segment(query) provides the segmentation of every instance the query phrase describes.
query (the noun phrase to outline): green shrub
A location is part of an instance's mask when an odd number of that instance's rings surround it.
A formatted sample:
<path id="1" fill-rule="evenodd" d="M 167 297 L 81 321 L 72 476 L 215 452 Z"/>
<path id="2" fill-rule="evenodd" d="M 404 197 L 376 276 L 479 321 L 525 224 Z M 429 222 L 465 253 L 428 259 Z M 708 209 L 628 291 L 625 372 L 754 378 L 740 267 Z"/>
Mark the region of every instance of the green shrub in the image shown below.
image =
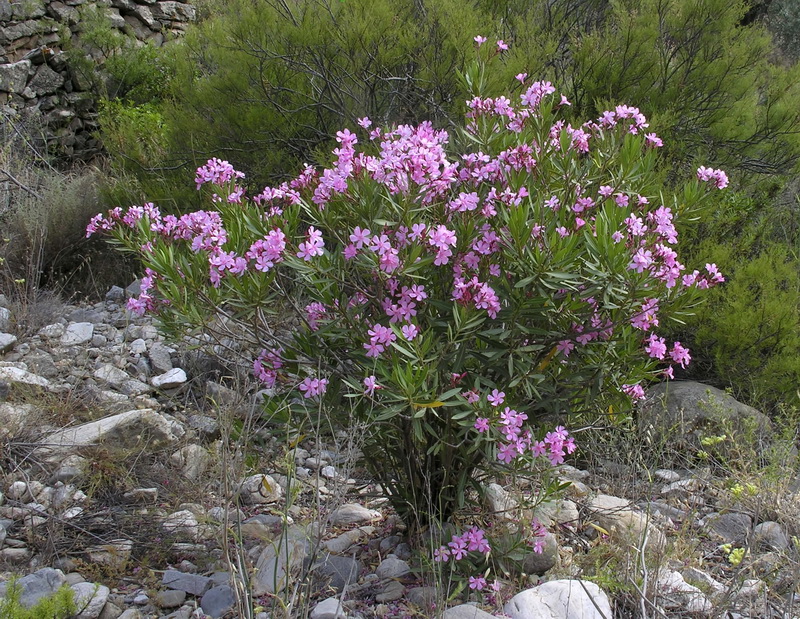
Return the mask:
<path id="1" fill-rule="evenodd" d="M 21 588 L 15 579 L 11 579 L 4 598 L 0 598 L 0 615 L 5 619 L 70 619 L 77 611 L 73 590 L 66 584 L 53 594 L 38 601 L 34 606 L 27 608 L 20 603 Z"/>
<path id="2" fill-rule="evenodd" d="M 660 181 L 654 133 L 645 135 L 646 120 L 638 110 L 625 106 L 575 130 L 560 118 L 568 105 L 543 81 L 521 87 L 523 105 L 515 107 L 508 98 L 482 98 L 493 65 L 494 45 L 480 49 L 481 61 L 467 68 L 464 88 L 473 94 L 465 127 L 448 136 L 429 125 L 372 129 L 376 145 L 356 152 L 356 142 L 370 142 L 344 130 L 331 167 L 317 173 L 312 167 L 291 182 L 248 199 L 228 161 L 211 160 L 197 171 L 196 183 L 210 208 L 181 216 L 163 216 L 152 203 L 94 217 L 88 231 L 110 230 L 124 249 L 139 254 L 146 269 L 140 297 L 128 304 L 136 312 L 155 311 L 165 327 L 176 333 L 207 333 L 233 350 L 261 350 L 252 367 L 269 387 L 293 385 L 304 398 L 292 398 L 288 392 L 268 400 L 267 410 L 291 421 L 293 410 L 346 411 L 367 428 L 364 449 L 368 464 L 399 512 L 415 524 L 449 518 L 481 490 L 481 478 L 530 471 L 530 458 L 569 445 L 562 430 L 545 435 L 537 424 L 545 415 L 588 414 L 643 396 L 641 382 L 687 364 L 689 352 L 648 332 L 695 300 L 701 284 L 718 281 L 713 268 L 683 281 L 670 245 L 676 242 L 672 219 L 696 216 L 708 187 L 691 178 L 676 196 L 668 198 Z M 721 188 L 728 182 L 722 170 L 697 171 L 702 180 Z M 293 311 L 300 326 L 292 330 L 275 325 L 280 309 Z"/>

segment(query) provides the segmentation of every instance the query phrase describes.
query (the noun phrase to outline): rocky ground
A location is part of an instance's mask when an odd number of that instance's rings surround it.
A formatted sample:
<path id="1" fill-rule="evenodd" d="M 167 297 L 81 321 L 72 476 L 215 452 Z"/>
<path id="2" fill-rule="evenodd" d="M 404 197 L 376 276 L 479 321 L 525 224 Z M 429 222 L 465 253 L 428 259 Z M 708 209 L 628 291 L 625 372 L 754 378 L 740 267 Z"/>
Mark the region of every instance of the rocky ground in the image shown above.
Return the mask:
<path id="1" fill-rule="evenodd" d="M 537 515 L 550 529 L 543 554 L 526 552 L 497 595 L 446 602 L 446 586 L 422 571 L 417 546 L 361 467 L 352 434 L 318 429 L 291 438 L 263 421 L 242 375 L 192 347 L 167 344 L 147 318 L 132 318 L 123 308 L 125 291 L 114 287 L 102 303 L 77 307 L 57 305 L 39 326 L 0 294 L 0 581 L 20 574 L 24 603 L 31 604 L 66 583 L 76 592 L 81 619 L 225 617 L 431 617 L 443 614 L 450 619 L 506 616 L 516 619 L 570 617 L 798 617 L 797 507 L 793 446 L 766 417 L 720 392 L 692 382 L 654 389 L 648 406 L 639 412 L 639 431 L 613 439 L 614 431 L 577 433 L 584 455 L 556 472 L 565 487 L 563 498 L 537 507 Z M 514 521 L 522 489 L 493 484 L 487 494 L 496 522 Z"/>

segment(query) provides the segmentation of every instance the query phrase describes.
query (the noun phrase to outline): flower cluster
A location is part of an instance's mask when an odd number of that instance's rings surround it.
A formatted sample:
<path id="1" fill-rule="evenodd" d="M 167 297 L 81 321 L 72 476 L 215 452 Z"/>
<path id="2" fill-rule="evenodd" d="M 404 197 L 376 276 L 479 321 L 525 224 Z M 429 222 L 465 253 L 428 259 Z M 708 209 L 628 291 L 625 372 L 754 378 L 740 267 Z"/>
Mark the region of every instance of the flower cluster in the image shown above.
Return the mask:
<path id="1" fill-rule="evenodd" d="M 277 380 L 278 372 L 284 365 L 281 357 L 282 350 L 274 348 L 271 350 L 262 350 L 254 362 L 253 367 L 254 375 L 268 387 L 270 388 L 274 386 Z"/>
<path id="2" fill-rule="evenodd" d="M 700 166 L 697 171 L 697 178 L 704 182 L 713 181 L 716 187 L 720 189 L 726 188 L 729 182 L 726 173 L 720 169 L 711 169 L 710 167 Z"/>
<path id="3" fill-rule="evenodd" d="M 195 181 L 198 190 L 203 184 L 210 183 L 218 186 L 222 186 L 234 179 L 241 178 L 245 176 L 242 172 L 236 171 L 230 163 L 216 158 L 211 158 L 205 165 L 197 168 Z"/>

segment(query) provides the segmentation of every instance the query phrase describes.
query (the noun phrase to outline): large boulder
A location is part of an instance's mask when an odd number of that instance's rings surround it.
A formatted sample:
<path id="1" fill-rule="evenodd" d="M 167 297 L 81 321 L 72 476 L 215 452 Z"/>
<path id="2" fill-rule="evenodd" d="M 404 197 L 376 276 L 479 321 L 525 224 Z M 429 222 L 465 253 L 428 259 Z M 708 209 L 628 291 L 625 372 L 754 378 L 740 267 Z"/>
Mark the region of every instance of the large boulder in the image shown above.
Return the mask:
<path id="1" fill-rule="evenodd" d="M 42 440 L 43 446 L 36 449 L 37 456 L 53 459 L 61 459 L 65 453 L 76 451 L 81 448 L 101 444 L 110 444 L 117 448 L 130 449 L 147 447 L 151 449 L 175 443 L 184 432 L 179 423 L 151 409 L 133 410 L 51 433 Z"/>
<path id="2" fill-rule="evenodd" d="M 505 615 L 514 619 L 608 619 L 613 617 L 608 596 L 595 583 L 579 580 L 554 580 L 521 592 L 513 597 L 503 608 Z"/>
<path id="3" fill-rule="evenodd" d="M 723 391 L 713 387 L 692 381 L 675 381 L 656 385 L 649 389 L 647 397 L 639 412 L 639 426 L 641 430 L 677 446 L 699 448 L 701 438 L 735 434 L 739 439 L 746 438 L 755 441 L 769 437 L 773 426 L 768 417 L 756 409 L 738 401 Z"/>

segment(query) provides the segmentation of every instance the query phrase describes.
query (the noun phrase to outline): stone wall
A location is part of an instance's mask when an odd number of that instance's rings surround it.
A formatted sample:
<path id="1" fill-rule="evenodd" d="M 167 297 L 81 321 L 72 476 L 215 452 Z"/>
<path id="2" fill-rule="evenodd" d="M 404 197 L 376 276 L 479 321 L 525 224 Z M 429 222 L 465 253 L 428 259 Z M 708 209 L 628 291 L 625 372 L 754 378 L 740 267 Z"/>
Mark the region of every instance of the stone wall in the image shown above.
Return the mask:
<path id="1" fill-rule="evenodd" d="M 149 42 L 159 46 L 181 34 L 195 17 L 195 9 L 190 3 L 171 0 L 0 0 L 0 123 L 27 113 L 40 116 L 51 148 L 67 158 L 89 160 L 99 152 L 99 145 L 93 134 L 97 127 L 98 82 L 86 74 L 86 60 L 90 59 L 97 71 L 101 71 L 104 59 L 102 50 L 87 48 L 81 37 L 81 20 L 86 11 L 95 8 L 104 14 L 112 28 L 124 33 L 139 45 Z M 82 61 L 82 70 L 77 69 L 76 57 Z"/>

